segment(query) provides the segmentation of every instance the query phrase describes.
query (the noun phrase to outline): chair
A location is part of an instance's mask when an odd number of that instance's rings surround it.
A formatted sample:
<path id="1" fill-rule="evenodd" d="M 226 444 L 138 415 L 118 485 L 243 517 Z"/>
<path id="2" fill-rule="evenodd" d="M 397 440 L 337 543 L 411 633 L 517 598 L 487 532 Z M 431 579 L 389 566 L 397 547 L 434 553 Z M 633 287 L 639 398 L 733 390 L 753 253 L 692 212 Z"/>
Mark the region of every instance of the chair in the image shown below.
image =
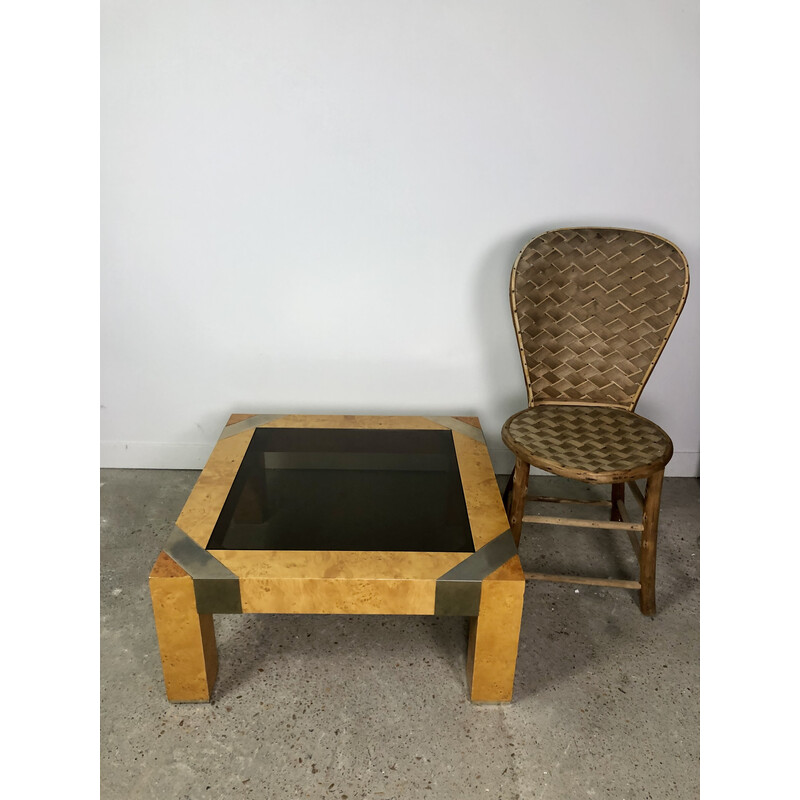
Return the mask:
<path id="1" fill-rule="evenodd" d="M 509 418 L 502 428 L 502 440 L 517 458 L 504 497 L 511 530 L 518 546 L 523 522 L 627 531 L 639 563 L 639 581 L 528 573 L 525 578 L 638 589 L 642 614 L 654 616 L 657 529 L 664 469 L 673 454 L 672 440 L 656 425 L 633 411 L 684 306 L 689 284 L 688 264 L 677 246 L 655 234 L 623 229 L 601 228 L 574 228 L 549 231 L 534 238 L 522 249 L 512 269 L 510 289 L 511 310 L 527 389 L 528 407 Z M 589 484 L 611 484 L 611 500 L 569 500 L 565 498 L 527 496 L 530 466 Z M 526 500 L 553 503 L 587 503 L 610 507 L 610 520 L 591 520 L 524 514 Z M 626 483 L 642 510 L 641 522 L 632 521 L 624 502 Z M 644 494 L 635 481 L 646 478 Z"/>

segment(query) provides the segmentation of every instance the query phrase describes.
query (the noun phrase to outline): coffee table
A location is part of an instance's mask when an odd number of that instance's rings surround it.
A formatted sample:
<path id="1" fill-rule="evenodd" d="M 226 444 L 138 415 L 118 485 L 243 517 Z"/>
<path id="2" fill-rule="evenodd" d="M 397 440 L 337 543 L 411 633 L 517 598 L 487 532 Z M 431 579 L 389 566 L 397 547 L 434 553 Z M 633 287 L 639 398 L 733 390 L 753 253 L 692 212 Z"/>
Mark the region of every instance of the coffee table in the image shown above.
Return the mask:
<path id="1" fill-rule="evenodd" d="M 463 615 L 471 618 L 467 652 L 467 678 L 470 699 L 476 702 L 508 702 L 512 698 L 525 580 L 477 417 L 255 415 L 231 415 L 152 570 L 149 581 L 167 696 L 171 702 L 209 702 L 218 669 L 213 613 Z"/>

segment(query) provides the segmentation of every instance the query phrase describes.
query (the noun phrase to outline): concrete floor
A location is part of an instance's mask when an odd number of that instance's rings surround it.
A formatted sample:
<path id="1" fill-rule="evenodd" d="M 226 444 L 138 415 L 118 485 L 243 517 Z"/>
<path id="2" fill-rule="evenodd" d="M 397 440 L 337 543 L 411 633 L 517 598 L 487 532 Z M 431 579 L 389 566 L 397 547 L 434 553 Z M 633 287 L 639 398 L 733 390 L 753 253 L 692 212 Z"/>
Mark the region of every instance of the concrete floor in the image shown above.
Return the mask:
<path id="1" fill-rule="evenodd" d="M 584 797 L 626 800 L 699 797 L 699 480 L 679 478 L 665 480 L 660 527 L 656 618 L 642 617 L 632 591 L 539 582 L 527 584 L 513 704 L 472 705 L 465 694 L 466 619 L 446 617 L 216 615 L 219 673 L 211 704 L 171 705 L 165 697 L 147 584 L 148 574 L 199 473 L 164 470 L 102 470 L 101 483 L 101 796 L 106 800 L 121 798 L 331 798 L 337 800 L 414 798 L 571 799 Z M 635 577 L 633 555 L 626 535 L 539 528 L 525 527 L 520 554 L 526 569 L 547 572 L 575 569 Z M 536 493 L 554 494 L 565 482 L 536 477 Z M 582 495 L 598 490 L 577 486 Z"/>

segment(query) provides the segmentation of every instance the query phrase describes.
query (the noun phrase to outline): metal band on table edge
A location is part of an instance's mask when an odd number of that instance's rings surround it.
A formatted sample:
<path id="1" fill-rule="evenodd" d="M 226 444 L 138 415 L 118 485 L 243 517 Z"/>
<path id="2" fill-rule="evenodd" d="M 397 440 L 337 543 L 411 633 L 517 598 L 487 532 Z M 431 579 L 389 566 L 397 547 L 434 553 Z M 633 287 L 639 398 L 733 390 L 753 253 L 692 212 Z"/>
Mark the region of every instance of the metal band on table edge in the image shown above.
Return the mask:
<path id="1" fill-rule="evenodd" d="M 226 425 L 218 439 L 225 439 L 251 429 L 267 423 L 287 416 L 286 414 L 260 414 L 230 425 Z"/>
<path id="2" fill-rule="evenodd" d="M 439 578 L 436 582 L 434 614 L 439 615 L 477 616 L 479 611 L 482 580 L 518 553 L 511 530 L 506 530 Z"/>
<path id="3" fill-rule="evenodd" d="M 194 541 L 183 531 L 176 526 L 163 550 L 192 577 L 198 613 L 242 613 L 241 597 L 239 579 L 235 574 Z"/>
<path id="4" fill-rule="evenodd" d="M 485 443 L 485 439 L 480 428 L 452 417 L 444 416 L 427 416 L 426 419 L 460 433 L 478 442 Z"/>

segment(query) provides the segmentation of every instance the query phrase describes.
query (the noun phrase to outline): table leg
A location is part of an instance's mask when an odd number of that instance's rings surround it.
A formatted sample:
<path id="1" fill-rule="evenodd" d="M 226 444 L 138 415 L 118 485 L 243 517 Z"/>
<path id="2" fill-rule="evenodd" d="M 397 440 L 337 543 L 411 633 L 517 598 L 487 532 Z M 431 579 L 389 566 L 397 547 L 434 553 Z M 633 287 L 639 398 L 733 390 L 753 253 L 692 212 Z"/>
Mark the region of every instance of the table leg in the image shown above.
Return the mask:
<path id="1" fill-rule="evenodd" d="M 162 551 L 150 575 L 150 589 L 167 697 L 172 702 L 209 702 L 217 673 L 217 653 L 212 614 L 197 613 L 193 582 L 192 578 L 173 560 Z"/>
<path id="2" fill-rule="evenodd" d="M 478 617 L 471 618 L 467 660 L 467 668 L 470 698 L 474 702 L 510 702 L 512 697 L 524 595 L 524 581 L 508 581 L 485 579 L 482 584 L 480 605 Z"/>

